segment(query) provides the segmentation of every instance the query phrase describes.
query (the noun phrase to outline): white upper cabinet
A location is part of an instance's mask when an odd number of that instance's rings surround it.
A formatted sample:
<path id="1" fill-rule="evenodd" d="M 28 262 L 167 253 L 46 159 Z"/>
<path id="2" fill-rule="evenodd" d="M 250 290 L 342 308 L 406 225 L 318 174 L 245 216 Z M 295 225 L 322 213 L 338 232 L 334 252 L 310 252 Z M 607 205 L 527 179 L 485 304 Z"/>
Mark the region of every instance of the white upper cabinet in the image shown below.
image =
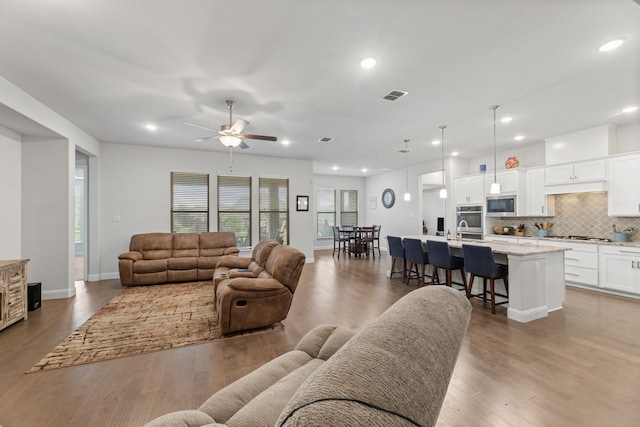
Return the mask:
<path id="1" fill-rule="evenodd" d="M 594 160 L 545 167 L 545 185 L 549 186 L 553 185 L 574 184 L 579 184 L 591 182 L 602 182 L 607 180 L 607 172 L 606 159 L 598 159 Z"/>
<path id="2" fill-rule="evenodd" d="M 617 157 L 613 157 L 608 160 L 609 164 L 608 207 L 608 212 L 609 216 L 640 216 L 640 155 L 639 154 Z"/>
<path id="3" fill-rule="evenodd" d="M 519 197 L 523 197 L 525 186 L 525 180 L 524 171 L 521 169 L 511 169 L 502 171 L 496 173 L 497 182 L 501 185 L 501 193 L 515 193 Z M 487 174 L 485 178 L 485 193 L 490 194 L 491 185 L 494 181 L 494 174 Z"/>
<path id="4" fill-rule="evenodd" d="M 526 194 L 525 213 L 526 216 L 555 216 L 555 196 L 547 194 L 545 188 L 545 167 L 539 167 L 526 170 L 526 187 L 525 196 Z"/>
<path id="5" fill-rule="evenodd" d="M 470 175 L 454 179 L 454 194 L 453 198 L 456 205 L 475 204 L 484 205 L 484 175 Z"/>

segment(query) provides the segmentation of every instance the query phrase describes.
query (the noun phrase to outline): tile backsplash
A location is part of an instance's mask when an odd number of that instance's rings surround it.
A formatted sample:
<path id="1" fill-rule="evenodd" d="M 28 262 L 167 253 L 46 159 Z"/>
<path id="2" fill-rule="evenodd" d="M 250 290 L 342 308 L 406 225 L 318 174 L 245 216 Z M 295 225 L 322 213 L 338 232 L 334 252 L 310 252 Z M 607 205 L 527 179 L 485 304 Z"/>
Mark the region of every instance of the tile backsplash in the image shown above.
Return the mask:
<path id="1" fill-rule="evenodd" d="M 607 192 L 591 192 L 587 193 L 576 193 L 555 195 L 555 217 L 521 217 L 501 219 L 501 226 L 515 226 L 525 223 L 525 236 L 537 236 L 537 229 L 533 223 L 537 222 L 552 222 L 553 226 L 550 231 L 550 235 L 571 235 L 588 236 L 613 239 L 613 224 L 620 231 L 631 227 L 636 230 L 628 234 L 628 241 L 640 241 L 640 217 L 608 217 Z"/>

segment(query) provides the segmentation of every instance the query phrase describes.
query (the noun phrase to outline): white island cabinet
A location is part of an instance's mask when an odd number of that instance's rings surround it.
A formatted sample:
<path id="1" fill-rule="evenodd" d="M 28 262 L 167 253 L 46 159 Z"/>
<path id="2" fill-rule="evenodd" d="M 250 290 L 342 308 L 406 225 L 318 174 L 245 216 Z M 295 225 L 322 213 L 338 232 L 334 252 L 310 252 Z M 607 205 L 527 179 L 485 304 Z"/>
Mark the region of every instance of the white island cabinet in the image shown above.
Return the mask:
<path id="1" fill-rule="evenodd" d="M 523 323 L 547 316 L 550 311 L 562 309 L 565 299 L 564 266 L 564 251 L 570 248 L 545 246 L 521 245 L 514 243 L 494 241 L 481 241 L 469 239 L 448 241 L 453 255 L 462 256 L 462 244 L 489 246 L 493 251 L 496 262 L 509 265 L 509 299 L 507 313 L 507 318 Z M 445 240 L 440 236 L 428 236 L 420 235 L 404 237 L 426 240 Z M 392 263 L 388 257 L 388 266 Z M 476 282 L 481 286 L 482 280 Z"/>
<path id="2" fill-rule="evenodd" d="M 609 216 L 630 216 L 635 217 L 640 216 L 640 154 L 615 157 L 608 159 L 609 178 L 608 193 L 608 212 Z"/>

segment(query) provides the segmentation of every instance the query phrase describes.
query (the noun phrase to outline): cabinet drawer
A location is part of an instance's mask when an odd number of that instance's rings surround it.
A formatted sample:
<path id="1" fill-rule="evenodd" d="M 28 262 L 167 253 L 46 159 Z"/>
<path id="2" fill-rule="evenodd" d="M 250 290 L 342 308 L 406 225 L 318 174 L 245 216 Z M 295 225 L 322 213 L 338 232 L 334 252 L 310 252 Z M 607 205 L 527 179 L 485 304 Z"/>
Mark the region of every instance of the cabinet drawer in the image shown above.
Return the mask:
<path id="1" fill-rule="evenodd" d="M 585 284 L 593 286 L 598 286 L 598 269 L 593 269 L 580 267 L 570 266 L 565 266 L 565 281 L 569 282 Z"/>
<path id="2" fill-rule="evenodd" d="M 600 245 L 600 253 L 604 254 L 608 254 L 628 256 L 640 256 L 640 247 L 628 246 Z"/>
<path id="3" fill-rule="evenodd" d="M 6 291 L 7 304 L 6 321 L 10 323 L 14 321 L 25 317 L 25 289 L 26 285 L 23 280 L 22 282 L 12 284 L 6 287 L 7 293 Z"/>
<path id="4" fill-rule="evenodd" d="M 18 267 L 14 267 L 7 270 L 8 278 L 8 283 L 15 283 L 20 281 L 24 279 L 25 275 L 23 266 L 16 266 Z"/>
<path id="5" fill-rule="evenodd" d="M 571 266 L 580 267 L 597 270 L 598 266 L 598 254 L 595 252 L 585 252 L 572 250 L 565 253 L 565 266 Z"/>

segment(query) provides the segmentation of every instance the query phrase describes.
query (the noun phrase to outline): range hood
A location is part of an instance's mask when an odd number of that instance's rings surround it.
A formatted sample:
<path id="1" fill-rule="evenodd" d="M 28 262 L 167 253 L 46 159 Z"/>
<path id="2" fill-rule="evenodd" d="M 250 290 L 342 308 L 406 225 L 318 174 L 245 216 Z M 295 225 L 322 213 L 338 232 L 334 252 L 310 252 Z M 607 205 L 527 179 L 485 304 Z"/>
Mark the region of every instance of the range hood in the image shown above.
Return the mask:
<path id="1" fill-rule="evenodd" d="M 595 182 L 572 183 L 574 184 L 557 185 L 545 186 L 545 194 L 552 195 L 574 193 L 599 192 L 608 192 L 608 183 L 605 181 L 594 181 Z"/>

